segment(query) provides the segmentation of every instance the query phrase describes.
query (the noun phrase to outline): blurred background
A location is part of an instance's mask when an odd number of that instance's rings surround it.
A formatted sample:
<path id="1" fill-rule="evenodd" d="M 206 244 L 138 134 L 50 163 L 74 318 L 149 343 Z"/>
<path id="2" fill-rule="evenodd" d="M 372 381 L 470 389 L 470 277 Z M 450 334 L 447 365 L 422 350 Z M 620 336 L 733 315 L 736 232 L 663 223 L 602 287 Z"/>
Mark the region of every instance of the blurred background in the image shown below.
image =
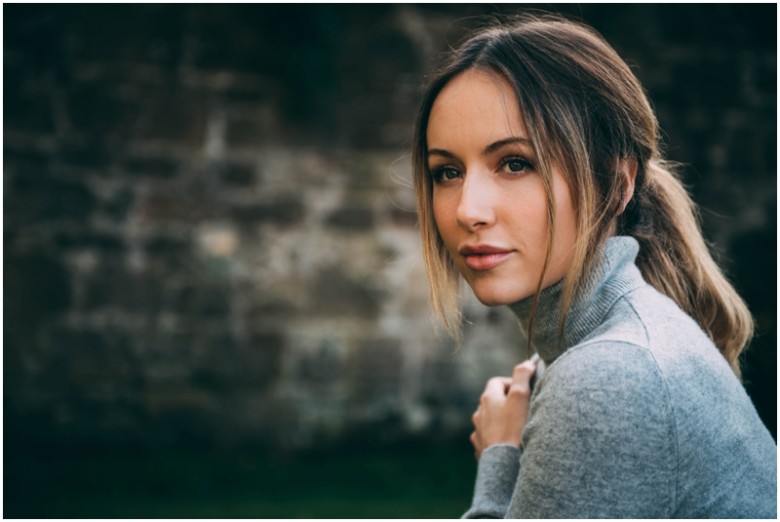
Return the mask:
<path id="1" fill-rule="evenodd" d="M 4 517 L 262 517 L 457 517 L 468 507 L 476 467 L 468 438 L 471 416 L 486 378 L 508 372 L 527 355 L 514 320 L 504 309 L 489 309 L 466 297 L 467 326 L 461 348 L 432 330 L 410 181 L 410 143 L 421 82 L 440 56 L 489 15 L 518 13 L 523 5 L 27 5 L 3 5 L 4 401 Z M 593 24 L 631 65 L 651 96 L 663 129 L 669 158 L 685 163 L 684 178 L 701 209 L 705 235 L 756 317 L 758 334 L 745 356 L 745 384 L 768 428 L 776 435 L 776 5 L 553 5 L 537 4 L 532 7 L 566 14 Z"/>

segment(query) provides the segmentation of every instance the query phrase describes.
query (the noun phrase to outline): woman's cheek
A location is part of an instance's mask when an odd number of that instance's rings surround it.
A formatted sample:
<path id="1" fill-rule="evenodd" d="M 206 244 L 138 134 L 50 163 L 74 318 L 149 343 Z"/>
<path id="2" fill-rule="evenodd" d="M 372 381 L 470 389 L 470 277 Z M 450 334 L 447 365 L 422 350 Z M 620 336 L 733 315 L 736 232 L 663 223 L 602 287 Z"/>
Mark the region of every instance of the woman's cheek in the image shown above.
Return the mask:
<path id="1" fill-rule="evenodd" d="M 453 237 L 457 232 L 457 225 L 455 215 L 456 208 L 452 204 L 449 198 L 445 194 L 441 194 L 437 197 L 434 192 L 433 205 L 434 221 L 440 236 L 444 242 L 446 246 L 450 249 L 455 238 Z"/>

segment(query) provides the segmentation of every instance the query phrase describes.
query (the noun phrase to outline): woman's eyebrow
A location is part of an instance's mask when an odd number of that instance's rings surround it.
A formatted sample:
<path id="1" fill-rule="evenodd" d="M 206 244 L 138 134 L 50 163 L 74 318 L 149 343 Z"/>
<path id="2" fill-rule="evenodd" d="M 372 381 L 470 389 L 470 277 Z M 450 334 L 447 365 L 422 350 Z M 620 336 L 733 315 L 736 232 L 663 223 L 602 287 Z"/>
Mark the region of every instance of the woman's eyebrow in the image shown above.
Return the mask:
<path id="1" fill-rule="evenodd" d="M 526 138 L 518 137 L 509 137 L 504 139 L 497 141 L 489 145 L 483 150 L 483 154 L 487 155 L 491 154 L 508 145 L 519 144 L 527 145 L 528 146 L 533 146 L 530 140 Z"/>
<path id="2" fill-rule="evenodd" d="M 488 155 L 493 153 L 508 145 L 519 144 L 528 146 L 532 146 L 532 143 L 529 139 L 521 137 L 509 137 L 497 141 L 487 146 L 483 151 L 483 155 Z M 451 152 L 444 149 L 438 149 L 434 148 L 427 151 L 427 156 L 439 156 L 454 160 L 457 156 Z"/>
<path id="3" fill-rule="evenodd" d="M 451 159 L 454 159 L 456 156 L 452 153 L 446 150 L 442 149 L 430 149 L 427 151 L 427 155 L 429 156 L 433 155 L 440 156 Z"/>

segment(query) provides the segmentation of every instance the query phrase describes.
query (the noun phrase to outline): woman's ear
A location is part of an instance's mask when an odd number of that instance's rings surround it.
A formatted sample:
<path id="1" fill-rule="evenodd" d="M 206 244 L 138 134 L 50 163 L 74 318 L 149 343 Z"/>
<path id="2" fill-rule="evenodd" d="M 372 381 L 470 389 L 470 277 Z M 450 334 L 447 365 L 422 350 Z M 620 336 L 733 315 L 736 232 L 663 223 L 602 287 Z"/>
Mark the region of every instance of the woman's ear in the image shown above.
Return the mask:
<path id="1" fill-rule="evenodd" d="M 633 197 L 634 194 L 638 165 L 636 158 L 632 157 L 618 159 L 618 169 L 623 178 L 623 198 L 620 209 L 620 214 L 622 214 Z"/>

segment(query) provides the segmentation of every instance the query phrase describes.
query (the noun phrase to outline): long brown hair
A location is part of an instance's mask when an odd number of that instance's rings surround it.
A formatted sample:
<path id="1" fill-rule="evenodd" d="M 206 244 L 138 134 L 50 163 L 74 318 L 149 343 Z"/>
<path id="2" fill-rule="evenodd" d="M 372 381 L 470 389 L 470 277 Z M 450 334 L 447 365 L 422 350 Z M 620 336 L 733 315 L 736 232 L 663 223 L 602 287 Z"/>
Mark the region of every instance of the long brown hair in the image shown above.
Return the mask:
<path id="1" fill-rule="evenodd" d="M 659 151 L 659 132 L 657 120 L 640 83 L 619 55 L 590 27 L 555 16 L 526 16 L 478 32 L 452 53 L 442 67 L 431 76 L 417 117 L 413 157 L 414 181 L 425 264 L 433 313 L 453 337 L 459 337 L 461 319 L 458 296 L 459 274 L 436 228 L 432 208 L 432 179 L 427 167 L 426 131 L 431 108 L 440 91 L 449 81 L 468 69 L 478 69 L 503 77 L 513 88 L 539 164 L 539 172 L 546 185 L 548 233 L 546 258 L 533 300 L 528 332 L 531 340 L 536 304 L 550 257 L 554 224 L 554 198 L 550 184 L 552 164 L 558 166 L 568 179 L 575 209 L 577 234 L 572 263 L 565 277 L 561 307 L 564 321 L 582 275 L 592 268 L 595 253 L 612 233 L 634 236 L 640 244 L 637 264 L 647 282 L 672 299 L 703 328 L 739 376 L 738 356 L 753 335 L 753 321 L 748 309 L 713 260 L 701 233 L 697 209 L 670 163 L 666 162 Z M 628 186 L 623 159 L 636 166 L 634 195 L 624 209 Z"/>

